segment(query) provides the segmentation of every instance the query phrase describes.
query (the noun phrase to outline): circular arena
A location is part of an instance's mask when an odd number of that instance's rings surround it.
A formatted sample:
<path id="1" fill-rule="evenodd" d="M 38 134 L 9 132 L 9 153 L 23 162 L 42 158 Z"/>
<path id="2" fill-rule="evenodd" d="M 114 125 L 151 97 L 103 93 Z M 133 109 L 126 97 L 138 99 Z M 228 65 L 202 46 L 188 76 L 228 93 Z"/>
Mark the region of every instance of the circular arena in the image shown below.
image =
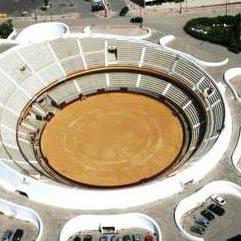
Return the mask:
<path id="1" fill-rule="evenodd" d="M 82 210 L 110 210 L 118 208 L 122 209 L 145 205 L 180 192 L 190 185 L 197 183 L 214 168 L 223 156 L 228 147 L 232 126 L 230 112 L 224 94 L 223 86 L 212 78 L 196 58 L 162 44 L 158 45 L 148 41 L 115 35 L 87 33 L 67 33 L 36 42 L 23 42 L 3 52 L 0 56 L 0 83 L 5 87 L 1 90 L 0 101 L 1 109 L 0 130 L 1 136 L 0 155 L 1 161 L 0 184 L 8 191 L 20 194 L 31 201 L 60 208 Z M 81 216 L 69 221 L 63 229 L 64 238 L 60 241 L 68 241 L 80 226 L 84 230 L 92 221 L 97 228 L 99 219 L 109 227 L 110 223 L 108 216 L 86 216 L 87 226 Z M 148 216 L 128 213 L 127 217 L 136 221 L 140 227 L 155 233 L 157 241 L 161 241 L 161 230 L 156 222 Z M 120 223 L 118 215 L 113 215 L 116 225 L 121 228 L 124 224 L 124 218 Z M 177 219 L 182 215 L 177 207 Z M 189 202 L 182 207 L 187 211 Z"/>
<path id="2" fill-rule="evenodd" d="M 11 166 L 16 170 L 34 178 L 46 178 L 49 183 L 61 183 L 73 186 L 113 187 L 143 184 L 149 184 L 153 181 L 164 179 L 176 172 L 186 169 L 188 165 L 205 155 L 216 142 L 224 127 L 225 109 L 221 94 L 211 77 L 199 66 L 185 56 L 170 49 L 158 46 L 149 42 L 124 38 L 101 36 L 77 36 L 69 34 L 69 36 L 26 46 L 22 45 L 5 52 L 2 58 L 1 80 L 5 83 L 5 95 L 0 96 L 4 105 L 1 124 L 2 152 L 4 159 L 12 160 Z M 11 65 L 6 64 L 11 60 Z"/>

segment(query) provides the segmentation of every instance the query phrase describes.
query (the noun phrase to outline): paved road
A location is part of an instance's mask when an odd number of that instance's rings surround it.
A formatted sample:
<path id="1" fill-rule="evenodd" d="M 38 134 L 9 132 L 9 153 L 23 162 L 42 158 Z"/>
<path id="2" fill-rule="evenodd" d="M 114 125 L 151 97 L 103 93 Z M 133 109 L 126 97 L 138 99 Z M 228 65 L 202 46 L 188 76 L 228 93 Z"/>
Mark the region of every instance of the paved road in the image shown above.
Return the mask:
<path id="1" fill-rule="evenodd" d="M 42 4 L 43 0 L 42 1 L 38 0 L 35 1 L 35 2 L 32 0 L 20 0 L 14 1 L 4 0 L 0 0 L 0 12 L 5 12 L 12 15 L 13 16 L 17 16 L 21 15 L 21 12 L 24 11 L 33 12 L 35 7 L 34 7 L 35 5 L 33 4 L 36 4 L 36 8 L 39 8 Z"/>
<path id="2" fill-rule="evenodd" d="M 73 13 L 78 13 L 78 14 L 81 18 L 92 17 L 95 15 L 90 11 L 90 3 L 89 1 L 81 0 L 52 0 L 51 3 L 52 8 L 48 10 L 44 11 L 40 9 L 43 5 L 43 0 L 18 0 L 14 1 L 4 0 L 0 0 L 0 13 L 4 12 L 8 13 L 11 17 L 21 16 L 22 11 L 28 11 L 27 16 L 33 15 L 36 7 L 37 16 L 42 15 L 61 15 Z"/>
<path id="3" fill-rule="evenodd" d="M 121 8 L 122 9 L 125 5 L 126 7 L 125 1 L 123 0 L 108 0 L 109 6 L 112 11 L 119 12 Z"/>

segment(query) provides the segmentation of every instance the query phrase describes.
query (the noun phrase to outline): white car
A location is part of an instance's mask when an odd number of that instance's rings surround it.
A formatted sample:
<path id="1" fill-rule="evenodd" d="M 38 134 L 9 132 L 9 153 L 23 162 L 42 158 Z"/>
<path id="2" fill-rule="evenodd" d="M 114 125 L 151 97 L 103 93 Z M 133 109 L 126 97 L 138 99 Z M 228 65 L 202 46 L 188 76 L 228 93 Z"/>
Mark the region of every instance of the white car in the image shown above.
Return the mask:
<path id="1" fill-rule="evenodd" d="M 216 194 L 213 194 L 211 197 L 211 199 L 221 206 L 224 206 L 226 203 L 226 201 L 220 196 Z"/>

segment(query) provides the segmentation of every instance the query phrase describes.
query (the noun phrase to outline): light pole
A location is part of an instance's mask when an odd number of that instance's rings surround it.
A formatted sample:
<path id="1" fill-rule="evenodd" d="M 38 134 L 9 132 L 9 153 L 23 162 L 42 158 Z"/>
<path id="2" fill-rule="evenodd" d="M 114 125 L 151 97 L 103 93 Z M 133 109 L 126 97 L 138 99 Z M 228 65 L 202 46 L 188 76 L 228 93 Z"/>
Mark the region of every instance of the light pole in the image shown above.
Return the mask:
<path id="1" fill-rule="evenodd" d="M 140 28 L 144 27 L 143 26 L 143 10 L 141 4 L 140 6 Z"/>
<path id="2" fill-rule="evenodd" d="M 37 21 L 37 15 L 36 8 L 36 4 L 35 0 L 33 0 L 34 4 L 34 17 L 36 23 Z"/>
<path id="3" fill-rule="evenodd" d="M 225 14 L 227 17 L 228 13 L 228 0 L 226 0 L 225 7 Z"/>
<path id="4" fill-rule="evenodd" d="M 106 0 L 102 0 L 103 6 L 104 4 L 105 17 L 107 17 L 109 9 L 108 8 L 108 2 L 107 4 Z"/>
<path id="5" fill-rule="evenodd" d="M 52 3 L 50 3 L 50 17 L 51 23 L 53 21 L 52 10 Z"/>
<path id="6" fill-rule="evenodd" d="M 180 13 L 181 15 L 183 10 L 182 7 L 182 2 L 180 2 Z"/>

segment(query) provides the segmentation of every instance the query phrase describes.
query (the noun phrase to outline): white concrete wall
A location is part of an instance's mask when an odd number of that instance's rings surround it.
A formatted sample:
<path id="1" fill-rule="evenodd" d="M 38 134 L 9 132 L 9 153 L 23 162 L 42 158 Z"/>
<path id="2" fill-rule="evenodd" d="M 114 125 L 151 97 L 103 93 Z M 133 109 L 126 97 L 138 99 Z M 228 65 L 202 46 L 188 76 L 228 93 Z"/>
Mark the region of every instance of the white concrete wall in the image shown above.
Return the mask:
<path id="1" fill-rule="evenodd" d="M 153 219 L 146 215 L 138 213 L 126 213 L 128 214 L 112 215 L 81 215 L 74 218 L 68 221 L 64 226 L 61 232 L 59 241 L 67 241 L 71 236 L 80 231 L 89 230 L 98 230 L 104 226 L 115 226 L 116 230 L 136 228 L 141 228 L 146 230 L 154 234 L 155 233 L 158 241 L 162 241 L 161 231 L 157 223 Z"/>
<path id="2" fill-rule="evenodd" d="M 231 182 L 221 180 L 219 181 L 212 182 L 203 187 L 202 189 L 188 197 L 182 200 L 177 206 L 175 212 L 175 221 L 178 227 L 183 233 L 185 236 L 191 240 L 196 241 L 204 241 L 204 239 L 191 235 L 190 233 L 183 229 L 182 225 L 181 220 L 185 213 L 186 213 L 192 209 L 202 205 L 202 203 L 206 201 L 212 194 L 219 194 L 217 195 L 227 194 L 235 196 L 241 199 L 241 187 Z"/>
<path id="3" fill-rule="evenodd" d="M 41 219 L 39 215 L 33 210 L 29 208 L 19 205 L 13 203 L 2 199 L 0 199 L 0 211 L 6 215 L 14 217 L 16 219 L 18 219 L 30 222 L 31 223 L 36 227 L 38 231 L 38 235 L 36 239 L 36 241 L 40 241 L 43 233 L 43 224 Z"/>
<path id="4" fill-rule="evenodd" d="M 39 23 L 31 25 L 27 27 L 20 32 L 15 39 L 17 43 L 25 44 L 26 43 L 36 43 L 44 41 L 61 37 L 65 34 L 69 34 L 70 33 L 69 26 L 63 23 L 59 22 L 48 22 L 44 23 Z"/>
<path id="5" fill-rule="evenodd" d="M 228 86 L 231 90 L 233 95 L 234 95 L 235 99 L 239 101 L 240 102 L 241 102 L 241 98 L 240 97 L 236 91 L 234 87 L 231 83 L 231 80 L 236 77 L 239 76 L 241 76 L 241 68 L 232 68 L 228 70 L 227 70 L 224 75 L 224 80 Z"/>
<path id="6" fill-rule="evenodd" d="M 120 37 L 126 37 L 137 40 L 141 40 L 148 39 L 150 36 L 151 38 L 152 32 L 151 28 L 148 28 L 144 29 L 143 27 L 143 33 L 145 29 L 146 31 L 146 33 L 139 35 L 133 35 L 135 36 L 127 35 L 128 36 L 123 35 L 119 35 L 119 38 Z M 83 31 L 83 33 L 87 36 L 94 34 L 96 34 L 92 31 L 91 26 L 86 26 Z M 114 34 L 109 34 L 107 35 L 112 36 L 116 38 L 118 35 Z M 104 34 L 103 32 L 102 36 Z"/>

